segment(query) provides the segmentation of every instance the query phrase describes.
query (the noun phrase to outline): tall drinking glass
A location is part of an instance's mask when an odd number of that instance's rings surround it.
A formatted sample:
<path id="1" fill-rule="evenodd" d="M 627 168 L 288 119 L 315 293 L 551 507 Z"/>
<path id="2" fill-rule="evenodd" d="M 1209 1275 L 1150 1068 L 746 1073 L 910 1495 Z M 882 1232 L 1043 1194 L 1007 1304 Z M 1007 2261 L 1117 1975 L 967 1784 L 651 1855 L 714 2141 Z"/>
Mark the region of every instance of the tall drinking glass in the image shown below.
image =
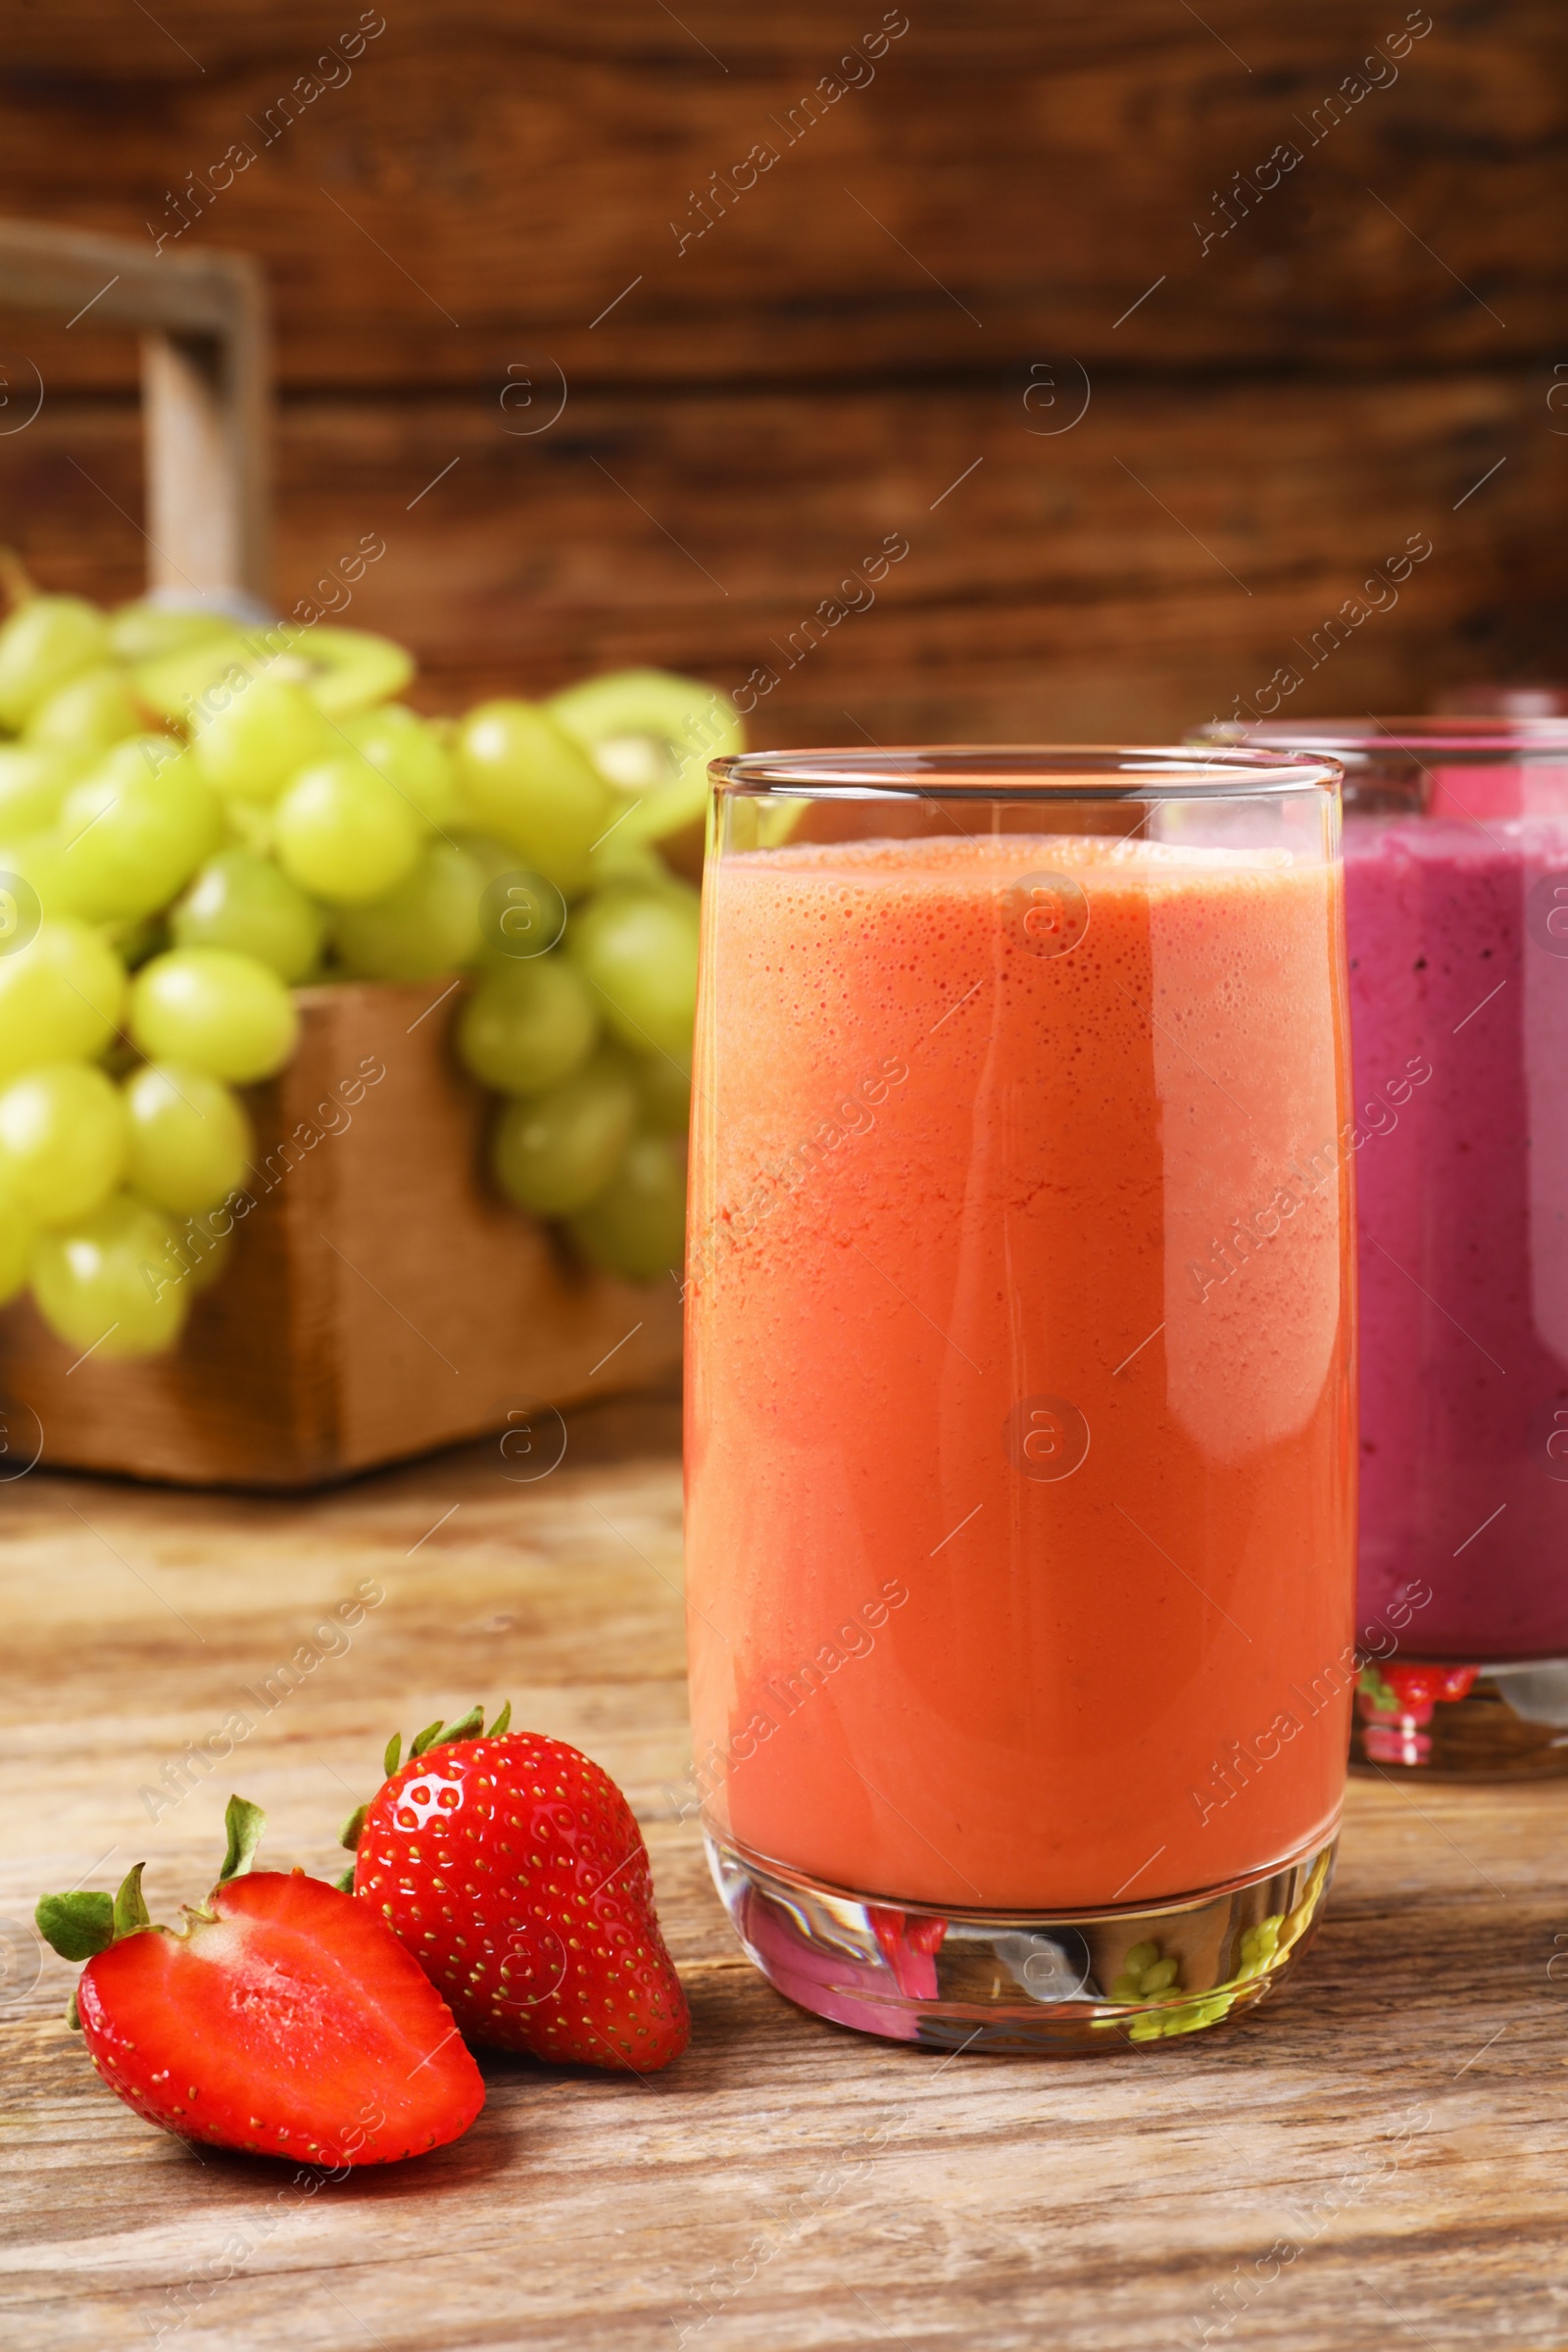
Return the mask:
<path id="1" fill-rule="evenodd" d="M 1359 1628 L 1367 1660 L 1356 1708 L 1355 1757 L 1371 1767 L 1450 1777 L 1546 1777 L 1568 1771 L 1568 720 L 1494 716 L 1289 721 L 1246 730 L 1247 743 L 1335 754 L 1345 765 L 1345 863 L 1354 1065 L 1352 1128 L 1360 1203 L 1361 1411 Z"/>
<path id="2" fill-rule="evenodd" d="M 716 1883 L 757 1966 L 801 2006 L 867 2032 L 934 2044 L 1100 2050 L 1204 2028 L 1256 2001 L 1304 1946 L 1325 1897 L 1342 1801 L 1353 1657 L 1350 1166 L 1332 1148 L 1348 1112 L 1337 764 L 1250 752 L 1070 749 L 759 755 L 717 761 L 705 897 L 688 1251 L 688 1588 L 695 1769 Z"/>

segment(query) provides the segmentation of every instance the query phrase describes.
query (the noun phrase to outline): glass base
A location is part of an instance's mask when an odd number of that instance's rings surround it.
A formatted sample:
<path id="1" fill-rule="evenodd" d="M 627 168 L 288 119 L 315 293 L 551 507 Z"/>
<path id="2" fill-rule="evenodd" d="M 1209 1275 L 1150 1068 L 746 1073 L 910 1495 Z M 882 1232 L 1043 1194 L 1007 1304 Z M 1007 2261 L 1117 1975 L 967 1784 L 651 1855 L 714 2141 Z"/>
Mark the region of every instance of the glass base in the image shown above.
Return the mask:
<path id="1" fill-rule="evenodd" d="M 1350 1756 L 1353 1769 L 1446 1780 L 1500 1781 L 1539 1780 L 1568 1775 L 1568 1658 L 1469 1665 L 1402 1661 L 1367 1665 L 1360 1678 L 1352 1727 Z"/>
<path id="2" fill-rule="evenodd" d="M 714 1882 L 750 1958 L 774 1986 L 802 2008 L 856 2030 L 940 2049 L 1086 2056 L 1150 2044 L 1212 2027 L 1255 2005 L 1284 1976 L 1311 1938 L 1330 1886 L 1337 1837 L 1259 1876 L 1151 1904 L 1050 1912 L 991 1912 L 892 1904 L 832 1886 L 746 1851 L 725 1837 L 704 1831 Z"/>

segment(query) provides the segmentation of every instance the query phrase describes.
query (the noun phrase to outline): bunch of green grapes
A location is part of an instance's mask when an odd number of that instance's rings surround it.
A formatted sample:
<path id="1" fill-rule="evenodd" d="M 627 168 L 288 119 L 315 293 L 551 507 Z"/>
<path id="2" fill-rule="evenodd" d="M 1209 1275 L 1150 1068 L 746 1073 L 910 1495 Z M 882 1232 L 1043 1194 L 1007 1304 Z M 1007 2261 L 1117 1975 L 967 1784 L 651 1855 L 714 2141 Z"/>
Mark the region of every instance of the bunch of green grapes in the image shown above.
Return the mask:
<path id="1" fill-rule="evenodd" d="M 453 1023 L 459 1059 L 500 1098 L 488 1147 L 492 1179 L 520 1209 L 564 1224 L 588 1261 L 629 1280 L 654 1280 L 680 1261 L 698 901 L 657 848 L 703 811 L 708 758 L 741 746 L 734 706 L 694 682 L 648 670 L 590 680 L 542 705 L 496 699 L 457 721 L 427 720 L 400 703 L 413 661 L 386 639 L 323 626 L 244 631 L 221 615 L 133 603 L 113 613 L 24 583 L 0 635 L 0 1302 L 28 1287 L 46 1322 L 71 1348 L 108 1357 L 167 1349 L 223 1254 L 206 1219 L 244 1185 L 255 1144 L 240 1089 L 275 1074 L 296 1049 L 296 987 L 339 979 L 408 981 L 470 975 Z"/>

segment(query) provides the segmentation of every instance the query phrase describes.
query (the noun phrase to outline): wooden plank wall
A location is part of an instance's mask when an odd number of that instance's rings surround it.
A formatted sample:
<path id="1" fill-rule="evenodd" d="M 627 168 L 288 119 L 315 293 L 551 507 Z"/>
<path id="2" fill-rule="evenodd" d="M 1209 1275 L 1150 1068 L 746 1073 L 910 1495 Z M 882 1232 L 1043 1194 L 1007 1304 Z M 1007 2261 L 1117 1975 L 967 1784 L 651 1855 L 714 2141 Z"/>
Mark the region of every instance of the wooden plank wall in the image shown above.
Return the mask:
<path id="1" fill-rule="evenodd" d="M 1295 710 L 1418 708 L 1454 676 L 1561 677 L 1568 592 L 1568 326 L 1563 318 L 1568 23 L 1559 0 L 1321 0 L 1289 10 L 1250 0 L 787 0 L 766 10 L 661 0 L 333 0 L 220 8 L 211 0 L 13 0 L 0 58 L 0 212 L 261 256 L 277 302 L 279 601 L 305 594 L 368 531 L 387 541 L 347 614 L 416 647 L 429 708 L 510 686 L 545 690 L 587 666 L 649 659 L 751 687 L 760 741 L 1157 734 L 1252 702 L 1282 666 L 1300 673 Z M 127 594 L 143 562 L 132 354 L 86 316 L 66 333 L 0 320 L 0 529 L 51 583 Z M 1314 631 L 1410 540 L 1431 543 L 1415 569 L 1314 662 Z M 890 535 L 908 548 L 871 592 L 862 565 Z M 7 432 L 34 367 L 46 392 L 37 421 Z M 830 599 L 841 615 L 808 643 L 803 624 Z"/>

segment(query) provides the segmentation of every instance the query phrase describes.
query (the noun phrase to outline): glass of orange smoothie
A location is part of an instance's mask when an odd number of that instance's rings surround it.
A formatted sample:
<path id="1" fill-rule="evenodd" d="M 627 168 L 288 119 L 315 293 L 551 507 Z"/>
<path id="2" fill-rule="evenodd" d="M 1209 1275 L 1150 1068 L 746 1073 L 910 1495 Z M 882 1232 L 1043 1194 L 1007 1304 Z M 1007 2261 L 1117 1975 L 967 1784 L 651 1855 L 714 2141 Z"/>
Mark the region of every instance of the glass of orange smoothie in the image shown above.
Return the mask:
<path id="1" fill-rule="evenodd" d="M 760 754 L 716 762 L 705 899 L 688 1236 L 688 1600 L 695 1775 L 715 1880 L 752 1958 L 793 2001 L 846 2025 L 937 2046 L 1107 2050 L 1204 2029 L 1257 2001 L 1306 1943 L 1326 1894 L 1341 1809 L 1353 1683 L 1354 1401 L 1347 1004 L 1336 762 L 1279 753 L 1075 749 Z"/>

